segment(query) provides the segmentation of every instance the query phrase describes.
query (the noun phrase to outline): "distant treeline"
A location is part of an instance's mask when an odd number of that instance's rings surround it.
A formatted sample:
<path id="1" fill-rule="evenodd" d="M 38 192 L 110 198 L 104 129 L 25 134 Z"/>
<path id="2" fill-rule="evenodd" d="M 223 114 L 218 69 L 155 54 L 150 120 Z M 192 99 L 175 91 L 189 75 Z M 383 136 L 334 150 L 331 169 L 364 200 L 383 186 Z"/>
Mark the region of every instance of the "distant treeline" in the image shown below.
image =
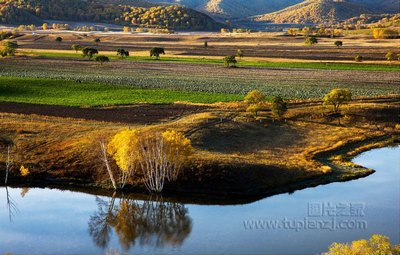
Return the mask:
<path id="1" fill-rule="evenodd" d="M 140 27 L 159 28 L 168 28 L 180 30 L 215 30 L 220 29 L 220 25 L 212 19 L 206 15 L 191 9 L 185 7 L 173 5 L 169 6 L 158 6 L 146 8 L 127 5 L 104 4 L 94 0 L 17 0 L 0 0 L 0 19 L 1 23 L 12 24 L 42 24 L 44 19 L 52 19 L 69 21 L 100 22 L 117 24 L 122 25 L 131 25 Z"/>

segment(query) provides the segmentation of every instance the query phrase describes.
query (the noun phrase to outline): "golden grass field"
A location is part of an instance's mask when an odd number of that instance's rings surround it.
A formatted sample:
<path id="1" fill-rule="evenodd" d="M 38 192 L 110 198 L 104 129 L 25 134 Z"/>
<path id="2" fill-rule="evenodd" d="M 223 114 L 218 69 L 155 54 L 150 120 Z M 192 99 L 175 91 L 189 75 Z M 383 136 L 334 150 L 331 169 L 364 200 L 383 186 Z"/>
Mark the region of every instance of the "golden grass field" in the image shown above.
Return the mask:
<path id="1" fill-rule="evenodd" d="M 182 176 L 178 181 L 179 185 L 170 184 L 166 190 L 188 192 L 245 194 L 266 193 L 271 190 L 291 185 L 317 177 L 326 182 L 326 177 L 331 181 L 345 180 L 371 174 L 369 170 L 358 168 L 346 169 L 350 158 L 364 149 L 376 146 L 383 146 L 399 134 L 398 119 L 398 109 L 399 98 L 383 98 L 374 100 L 358 100 L 343 107 L 343 116 L 338 119 L 329 116 L 330 109 L 318 103 L 292 104 L 284 120 L 274 120 L 268 111 L 263 112 L 257 120 L 244 111 L 244 105 L 240 103 L 220 103 L 203 111 L 187 115 L 172 121 L 161 122 L 150 125 L 120 124 L 114 123 L 33 115 L 1 114 L 0 135 L 14 138 L 16 144 L 15 157 L 17 164 L 28 166 L 32 173 L 30 181 L 55 183 L 65 181 L 73 185 L 109 187 L 106 173 L 99 159 L 100 152 L 98 142 L 100 137 L 109 138 L 120 130 L 127 128 L 137 128 L 143 130 L 165 130 L 172 129 L 184 132 L 192 141 L 195 151 Z M 330 156 L 318 157 L 321 153 L 346 147 L 349 154 L 344 153 L 334 156 L 333 151 Z M 131 184 L 141 185 L 140 176 L 131 180 Z M 351 144 L 356 144 L 359 149 L 354 151 Z"/>

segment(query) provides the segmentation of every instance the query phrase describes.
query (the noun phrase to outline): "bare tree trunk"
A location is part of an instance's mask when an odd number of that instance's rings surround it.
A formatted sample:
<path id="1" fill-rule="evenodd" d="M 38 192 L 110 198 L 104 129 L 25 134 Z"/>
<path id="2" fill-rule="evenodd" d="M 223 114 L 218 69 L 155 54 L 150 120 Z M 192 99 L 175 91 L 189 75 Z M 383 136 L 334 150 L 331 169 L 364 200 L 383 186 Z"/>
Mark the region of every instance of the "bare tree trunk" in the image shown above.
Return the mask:
<path id="1" fill-rule="evenodd" d="M 12 163 L 11 158 L 11 145 L 8 145 L 7 148 L 7 155 L 6 168 L 5 185 L 7 185 L 8 181 L 9 171 L 11 167 Z"/>
<path id="2" fill-rule="evenodd" d="M 155 137 L 147 137 L 142 139 L 140 143 L 140 154 L 141 154 L 139 163 L 144 177 L 144 183 L 147 189 L 151 192 L 160 192 L 163 190 L 166 177 L 168 173 L 168 162 L 164 146 L 163 140 L 161 136 Z"/>
<path id="3" fill-rule="evenodd" d="M 112 171 L 108 158 L 106 147 L 106 145 L 105 141 L 102 141 L 100 142 L 101 148 L 103 159 L 104 164 L 105 162 L 106 168 L 107 170 L 111 181 L 114 188 L 115 189 L 117 189 L 117 187 L 113 172 Z"/>

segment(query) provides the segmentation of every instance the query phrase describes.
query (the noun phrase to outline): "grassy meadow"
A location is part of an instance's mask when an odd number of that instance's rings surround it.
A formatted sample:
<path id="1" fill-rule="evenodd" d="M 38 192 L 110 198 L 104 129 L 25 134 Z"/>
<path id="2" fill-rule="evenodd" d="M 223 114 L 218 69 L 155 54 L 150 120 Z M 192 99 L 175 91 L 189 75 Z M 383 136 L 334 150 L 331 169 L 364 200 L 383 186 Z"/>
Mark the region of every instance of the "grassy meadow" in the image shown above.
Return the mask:
<path id="1" fill-rule="evenodd" d="M 98 106 L 119 105 L 136 104 L 140 103 L 161 104 L 180 102 L 203 103 L 211 103 L 242 100 L 244 96 L 212 93 L 176 91 L 161 89 L 138 89 L 120 86 L 112 86 L 104 84 L 83 82 L 79 83 L 73 81 L 57 80 L 53 80 L 41 78 L 27 78 L 5 77 L 0 77 L 0 101 L 11 102 L 71 106 Z"/>

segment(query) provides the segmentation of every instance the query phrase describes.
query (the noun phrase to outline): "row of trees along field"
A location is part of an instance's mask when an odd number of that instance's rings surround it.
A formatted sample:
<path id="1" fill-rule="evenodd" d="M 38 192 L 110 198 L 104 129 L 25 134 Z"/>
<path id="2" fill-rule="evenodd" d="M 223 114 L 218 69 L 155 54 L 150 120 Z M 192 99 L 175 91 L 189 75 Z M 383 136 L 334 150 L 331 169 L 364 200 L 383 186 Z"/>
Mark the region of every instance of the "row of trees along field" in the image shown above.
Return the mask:
<path id="1" fill-rule="evenodd" d="M 283 98 L 279 96 L 275 96 L 272 98 L 270 108 L 266 103 L 266 95 L 262 91 L 256 90 L 251 91 L 245 96 L 244 101 L 247 105 L 246 112 L 250 113 L 256 118 L 258 117 L 258 113 L 266 110 L 270 109 L 273 117 L 279 119 L 283 118 L 288 109 L 287 103 Z M 340 107 L 347 102 L 352 100 L 352 95 L 350 91 L 346 89 L 334 89 L 324 96 L 323 100 L 324 100 L 323 104 L 328 106 L 332 106 L 334 114 L 340 114 Z"/>
<path id="2" fill-rule="evenodd" d="M 308 37 L 312 36 L 323 37 L 339 37 L 343 36 L 343 30 L 341 29 L 335 29 L 322 27 L 318 28 L 305 27 L 303 28 L 289 28 L 287 31 L 287 35 L 294 36 L 304 36 Z M 373 37 L 375 39 L 395 39 L 399 37 L 399 31 L 395 29 L 383 28 L 372 28 L 371 30 L 370 28 L 370 33 Z"/>
<path id="3" fill-rule="evenodd" d="M 0 6 L 0 20 L 2 23 L 17 24 L 28 24 L 32 23 L 37 24 L 43 23 L 41 19 L 49 19 L 78 21 L 99 22 L 112 23 L 124 25 L 135 25 L 144 27 L 165 28 L 181 29 L 210 30 L 217 29 L 219 24 L 206 15 L 184 7 L 175 5 L 169 6 L 160 6 L 147 8 L 124 5 L 100 4 L 92 0 L 85 1 L 79 0 L 47 0 L 43 1 L 37 0 L 21 0 L 17 1 L 11 0 L 2 0 Z"/>

